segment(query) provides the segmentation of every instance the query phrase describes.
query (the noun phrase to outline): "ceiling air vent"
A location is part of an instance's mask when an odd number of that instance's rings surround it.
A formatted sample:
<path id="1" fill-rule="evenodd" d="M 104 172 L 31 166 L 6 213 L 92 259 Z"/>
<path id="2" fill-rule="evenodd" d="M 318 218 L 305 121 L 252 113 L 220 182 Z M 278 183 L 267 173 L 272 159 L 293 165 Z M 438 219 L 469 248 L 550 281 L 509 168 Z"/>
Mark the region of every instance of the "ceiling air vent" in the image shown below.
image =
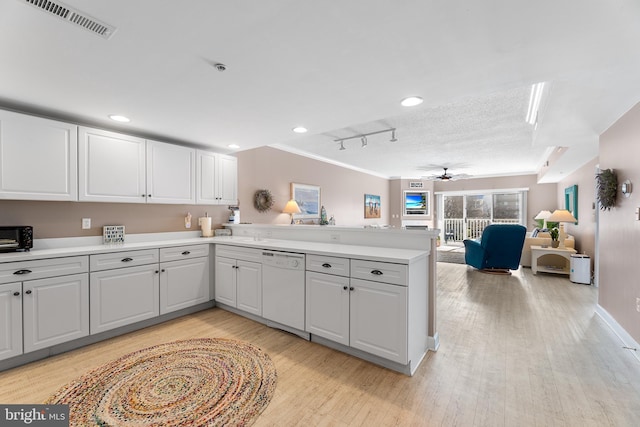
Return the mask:
<path id="1" fill-rule="evenodd" d="M 85 13 L 66 5 L 60 1 L 36 0 L 24 0 L 29 4 L 48 14 L 54 15 L 66 21 L 81 27 L 89 31 L 106 39 L 110 38 L 116 30 L 116 28 L 98 20 Z"/>

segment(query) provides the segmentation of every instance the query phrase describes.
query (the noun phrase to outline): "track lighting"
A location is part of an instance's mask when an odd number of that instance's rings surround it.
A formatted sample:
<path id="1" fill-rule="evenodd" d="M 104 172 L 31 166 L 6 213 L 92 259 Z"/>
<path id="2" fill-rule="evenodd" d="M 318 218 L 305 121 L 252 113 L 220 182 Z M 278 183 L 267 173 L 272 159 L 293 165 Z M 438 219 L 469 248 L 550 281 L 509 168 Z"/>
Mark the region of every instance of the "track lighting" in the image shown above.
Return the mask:
<path id="1" fill-rule="evenodd" d="M 360 134 L 344 138 L 335 139 L 334 141 L 340 144 L 339 150 L 345 150 L 344 141 L 355 139 L 360 139 L 361 143 L 361 148 L 366 148 L 368 145 L 368 141 L 367 137 L 373 135 L 381 134 L 382 133 L 391 132 L 391 137 L 389 141 L 392 142 L 397 142 L 396 133 L 395 135 L 396 128 L 390 128 L 384 130 L 373 132 Z"/>

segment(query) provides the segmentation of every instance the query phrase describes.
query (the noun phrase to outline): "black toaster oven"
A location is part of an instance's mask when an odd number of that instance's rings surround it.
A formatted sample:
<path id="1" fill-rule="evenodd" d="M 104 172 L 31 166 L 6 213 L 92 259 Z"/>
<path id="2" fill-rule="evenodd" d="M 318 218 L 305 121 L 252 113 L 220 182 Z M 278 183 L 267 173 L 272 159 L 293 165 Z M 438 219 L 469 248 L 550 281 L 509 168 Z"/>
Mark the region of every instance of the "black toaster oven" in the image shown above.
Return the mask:
<path id="1" fill-rule="evenodd" d="M 29 226 L 0 226 L 0 252 L 25 251 L 29 251 L 33 246 L 33 227 Z"/>

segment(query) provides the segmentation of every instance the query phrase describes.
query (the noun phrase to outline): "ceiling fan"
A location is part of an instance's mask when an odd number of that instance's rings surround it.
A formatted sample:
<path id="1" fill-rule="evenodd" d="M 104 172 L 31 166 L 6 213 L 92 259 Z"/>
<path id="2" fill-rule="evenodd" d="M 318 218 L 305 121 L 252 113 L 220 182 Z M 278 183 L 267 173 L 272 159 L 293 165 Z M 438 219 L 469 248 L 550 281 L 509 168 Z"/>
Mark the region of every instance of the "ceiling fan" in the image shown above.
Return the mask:
<path id="1" fill-rule="evenodd" d="M 440 181 L 453 181 L 459 179 L 463 179 L 470 178 L 470 175 L 464 174 L 458 174 L 454 175 L 447 173 L 448 169 L 447 167 L 443 167 L 444 171 L 443 173 L 444 174 L 427 177 L 425 178 L 429 180 Z"/>

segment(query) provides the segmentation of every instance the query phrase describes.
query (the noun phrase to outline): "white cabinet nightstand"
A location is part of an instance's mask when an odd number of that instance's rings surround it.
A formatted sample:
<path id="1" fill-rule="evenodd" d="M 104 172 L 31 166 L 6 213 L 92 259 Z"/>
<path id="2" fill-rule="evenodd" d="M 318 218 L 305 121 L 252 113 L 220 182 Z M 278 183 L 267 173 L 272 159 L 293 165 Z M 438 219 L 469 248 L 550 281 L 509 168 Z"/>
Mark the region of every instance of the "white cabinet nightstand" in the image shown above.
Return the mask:
<path id="1" fill-rule="evenodd" d="M 563 248 L 565 249 L 537 246 L 531 246 L 531 255 L 532 253 L 531 268 L 533 275 L 540 271 L 540 272 L 570 275 L 570 260 L 571 254 L 575 254 L 576 250 L 572 248 Z M 539 264 L 539 263 L 543 257 L 550 257 L 552 256 L 557 259 L 559 257 L 564 259 L 564 266 L 560 267 L 553 265 L 549 265 Z"/>

